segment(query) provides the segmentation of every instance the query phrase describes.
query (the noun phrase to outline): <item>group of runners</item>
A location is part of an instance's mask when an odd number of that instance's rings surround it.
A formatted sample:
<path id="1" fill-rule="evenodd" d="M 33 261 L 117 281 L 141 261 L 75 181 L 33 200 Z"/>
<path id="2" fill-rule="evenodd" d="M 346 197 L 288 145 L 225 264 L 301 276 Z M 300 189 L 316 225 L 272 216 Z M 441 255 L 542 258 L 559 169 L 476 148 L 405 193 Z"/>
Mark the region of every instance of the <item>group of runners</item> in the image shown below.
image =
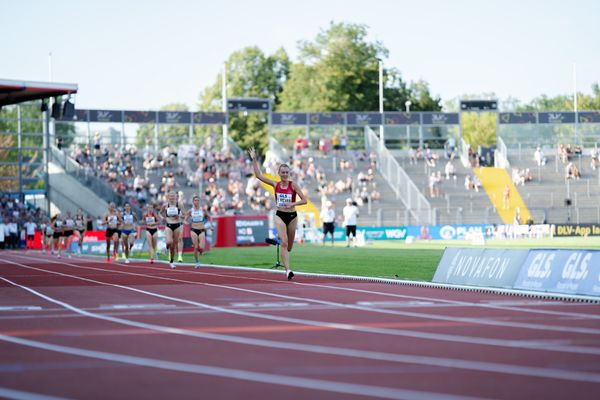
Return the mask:
<path id="1" fill-rule="evenodd" d="M 189 210 L 185 210 L 183 199 L 179 198 L 178 194 L 173 191 L 168 193 L 166 202 L 157 211 L 151 203 L 147 205 L 141 220 L 133 213 L 129 204 L 125 204 L 122 213 L 118 211 L 114 203 L 110 203 L 107 211 L 103 218 L 103 222 L 106 227 L 106 247 L 107 263 L 111 263 L 111 243 L 113 243 L 112 257 L 117 259 L 118 249 L 120 243 L 125 259 L 125 263 L 129 263 L 129 258 L 131 254 L 138 226 L 142 227 L 145 232 L 145 238 L 148 245 L 150 263 L 154 263 L 157 253 L 157 240 L 159 224 L 164 223 L 165 233 L 166 249 L 170 267 L 175 268 L 175 258 L 177 254 L 177 262 L 182 262 L 183 246 L 183 225 L 190 223 L 190 231 L 196 268 L 200 267 L 200 256 L 205 248 L 206 240 L 206 215 L 200 204 L 200 199 L 197 195 L 192 198 L 192 206 Z"/>
<path id="2" fill-rule="evenodd" d="M 172 191 L 167 194 L 166 202 L 156 209 L 151 203 L 147 205 L 141 218 L 132 212 L 130 204 L 124 204 L 122 211 L 118 210 L 114 203 L 110 203 L 102 221 L 106 228 L 106 262 L 111 263 L 111 257 L 117 260 L 120 246 L 125 263 L 129 263 L 138 227 L 143 229 L 149 252 L 149 260 L 152 264 L 157 256 L 157 233 L 160 225 L 164 225 L 166 248 L 170 268 L 176 268 L 175 259 L 177 255 L 177 262 L 182 262 L 183 242 L 183 224 L 190 224 L 190 232 L 196 269 L 200 267 L 200 257 L 205 247 L 206 239 L 206 226 L 207 216 L 200 204 L 200 197 L 196 194 L 192 200 L 192 207 L 186 211 L 184 199 L 179 197 L 176 192 Z M 272 180 L 263 174 L 257 161 L 255 148 L 250 148 L 248 152 L 251 159 L 255 175 L 258 179 L 273 188 L 277 210 L 274 219 L 278 240 L 277 244 L 281 246 L 281 258 L 288 281 L 295 277 L 290 267 L 289 255 L 293 247 L 298 220 L 295 207 L 306 204 L 308 200 L 296 183 L 290 180 L 290 168 L 288 164 L 281 164 L 278 168 L 279 181 Z M 78 251 L 80 255 L 86 228 L 86 222 L 81 209 L 74 218 L 69 211 L 63 218 L 59 213 L 41 224 L 44 252 L 50 251 L 60 257 L 62 248 L 67 248 L 68 257 L 72 256 L 72 245 L 75 235 L 79 243 Z"/>
<path id="3" fill-rule="evenodd" d="M 78 252 L 81 255 L 81 248 L 86 229 L 87 222 L 80 208 L 74 218 L 69 210 L 64 217 L 59 213 L 55 215 L 49 220 L 43 220 L 40 226 L 42 237 L 42 251 L 56 254 L 60 259 L 62 248 L 66 248 L 68 257 L 72 257 L 72 245 L 74 238 L 79 243 Z"/>

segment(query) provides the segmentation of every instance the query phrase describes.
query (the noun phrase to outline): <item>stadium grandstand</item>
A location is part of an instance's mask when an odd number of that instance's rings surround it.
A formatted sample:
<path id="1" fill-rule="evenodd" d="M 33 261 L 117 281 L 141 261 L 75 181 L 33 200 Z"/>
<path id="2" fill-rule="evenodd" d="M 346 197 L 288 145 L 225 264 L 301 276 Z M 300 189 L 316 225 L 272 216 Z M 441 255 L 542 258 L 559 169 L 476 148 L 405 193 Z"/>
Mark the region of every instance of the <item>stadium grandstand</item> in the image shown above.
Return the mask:
<path id="1" fill-rule="evenodd" d="M 164 111 L 94 110 L 75 109 L 71 96 L 77 92 L 77 85 L 0 80 L 0 95 L 2 131 L 2 186 L 4 215 L 15 200 L 21 207 L 51 214 L 81 209 L 95 221 L 112 201 L 119 207 L 128 201 L 140 216 L 146 204 L 160 205 L 170 190 L 178 191 L 189 202 L 194 194 L 200 193 L 206 211 L 210 216 L 268 214 L 272 208 L 269 192 L 253 175 L 248 155 L 229 137 L 223 127 L 229 112 L 244 110 L 269 113 L 269 147 L 263 163 L 273 175 L 279 162 L 290 162 L 293 177 L 311 201 L 301 214 L 302 227 L 309 229 L 320 228 L 319 211 L 328 202 L 332 203 L 340 226 L 345 199 L 351 198 L 360 209 L 360 226 L 367 227 L 466 224 L 520 225 L 576 223 L 600 223 L 598 142 L 600 138 L 600 116 L 599 112 L 501 113 L 495 110 L 497 121 L 497 146 L 490 149 L 471 148 L 461 136 L 460 113 L 407 112 L 289 113 L 272 113 L 269 101 L 258 99 L 230 99 L 228 109 L 221 113 Z"/>

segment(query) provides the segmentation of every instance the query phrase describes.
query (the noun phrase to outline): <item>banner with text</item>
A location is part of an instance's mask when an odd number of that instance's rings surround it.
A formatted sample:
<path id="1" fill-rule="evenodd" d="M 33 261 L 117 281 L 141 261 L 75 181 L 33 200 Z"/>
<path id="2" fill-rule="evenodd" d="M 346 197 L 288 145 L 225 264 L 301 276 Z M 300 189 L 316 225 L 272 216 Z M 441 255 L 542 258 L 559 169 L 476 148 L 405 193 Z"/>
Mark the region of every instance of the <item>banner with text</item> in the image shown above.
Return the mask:
<path id="1" fill-rule="evenodd" d="M 487 249 L 457 248 L 446 248 L 434 275 L 433 282 L 492 287 L 512 288 L 514 282 L 519 273 L 521 267 L 528 254 L 528 250 Z"/>
<path id="2" fill-rule="evenodd" d="M 600 296 L 600 251 L 586 250 L 569 250 L 540 249 L 529 251 L 529 255 L 523 265 L 515 283 L 514 287 L 518 289 L 547 292 L 554 292 L 570 294 L 593 295 Z"/>

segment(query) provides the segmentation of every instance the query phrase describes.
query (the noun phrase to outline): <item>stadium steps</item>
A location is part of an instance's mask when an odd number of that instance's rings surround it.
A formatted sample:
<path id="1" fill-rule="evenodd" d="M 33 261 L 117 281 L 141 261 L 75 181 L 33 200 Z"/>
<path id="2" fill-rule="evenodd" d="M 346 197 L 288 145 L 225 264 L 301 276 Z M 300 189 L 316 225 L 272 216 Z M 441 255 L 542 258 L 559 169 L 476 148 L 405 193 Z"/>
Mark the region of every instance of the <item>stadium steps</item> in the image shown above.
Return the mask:
<path id="1" fill-rule="evenodd" d="M 523 223 L 530 218 L 530 214 L 518 190 L 513 183 L 510 176 L 505 169 L 492 167 L 483 167 L 472 169 L 481 182 L 484 189 L 490 200 L 494 205 L 498 214 L 499 214 L 505 224 L 512 224 L 515 216 L 515 210 L 519 207 L 521 218 Z M 510 188 L 510 203 L 507 209 L 503 209 L 503 193 L 506 185 Z"/>
<path id="2" fill-rule="evenodd" d="M 85 213 L 96 217 L 105 214 L 108 207 L 108 203 L 74 177 L 70 175 L 59 165 L 53 162 L 49 162 L 48 166 L 49 180 L 49 197 L 51 201 L 51 207 L 50 214 L 53 215 L 59 212 L 64 215 L 67 211 L 71 211 L 75 215 L 80 207 Z"/>
<path id="3" fill-rule="evenodd" d="M 582 175 L 581 179 L 565 180 L 565 164 L 558 160 L 555 154 L 546 155 L 547 161 L 545 165 L 538 168 L 533 159 L 535 148 L 521 150 L 525 154 L 520 157 L 509 153 L 509 160 L 511 168 L 524 169 L 529 168 L 533 175 L 533 180 L 518 188 L 528 206 L 535 222 L 562 223 L 568 222 L 589 223 L 600 223 L 600 169 L 592 170 L 589 164 L 589 156 L 577 157 L 572 161 L 578 166 Z M 572 203 L 571 207 L 565 206 L 565 201 L 569 197 Z M 511 174 L 512 170 L 507 171 Z"/>
<path id="4" fill-rule="evenodd" d="M 385 179 L 379 172 L 374 170 L 374 181 L 381 196 L 380 200 L 372 202 L 370 210 L 368 205 L 363 205 L 358 208 L 360 213 L 358 222 L 359 226 L 371 227 L 384 226 L 406 225 L 411 223 L 410 218 L 405 208 Z M 354 188 L 358 187 L 357 175 L 361 171 L 367 172 L 370 163 L 368 159 L 361 161 L 352 150 L 323 155 L 320 151 L 309 151 L 306 157 L 312 157 L 316 168 L 320 168 L 325 174 L 328 181 L 336 182 L 340 180 L 345 181 L 348 175 L 352 176 Z M 345 192 L 337 194 L 333 200 L 336 216 L 341 216 L 346 198 L 352 197 L 350 193 Z M 318 184 L 315 180 L 305 184 L 309 189 L 309 198 L 319 199 Z M 351 171 L 339 171 L 339 164 L 342 159 L 351 161 L 354 167 Z M 315 201 L 319 211 L 322 206 L 319 201 Z"/>
<path id="5" fill-rule="evenodd" d="M 436 211 L 438 224 L 467 224 L 502 223 L 500 218 L 496 213 L 483 189 L 478 192 L 471 190 L 466 190 L 464 186 L 465 177 L 473 174 L 472 170 L 463 166 L 458 158 L 454 159 L 453 164 L 456 171 L 456 179 L 446 180 L 444 171 L 447 160 L 442 153 L 438 151 L 439 159 L 436 167 L 429 167 L 424 160 L 418 160 L 416 164 L 411 163 L 406 151 L 392 150 L 392 153 L 398 162 Z M 431 198 L 429 188 L 429 178 L 432 172 L 441 171 L 442 181 L 440 188 L 440 198 Z"/>

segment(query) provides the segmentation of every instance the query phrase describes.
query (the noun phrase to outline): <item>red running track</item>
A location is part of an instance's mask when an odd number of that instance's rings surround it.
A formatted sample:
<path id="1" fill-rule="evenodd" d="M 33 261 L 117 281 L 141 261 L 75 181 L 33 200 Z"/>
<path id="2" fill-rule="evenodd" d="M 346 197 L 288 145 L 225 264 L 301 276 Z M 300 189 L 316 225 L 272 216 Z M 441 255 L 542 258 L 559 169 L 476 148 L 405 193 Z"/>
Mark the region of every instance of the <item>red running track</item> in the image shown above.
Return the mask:
<path id="1" fill-rule="evenodd" d="M 172 271 L 166 264 L 151 265 L 146 262 L 108 264 L 97 258 L 60 259 L 35 252 L 3 251 L 0 260 L 0 397 L 15 398 L 57 397 L 62 398 L 132 399 L 198 398 L 209 399 L 357 399 L 364 398 L 423 399 L 488 398 L 501 399 L 587 399 L 600 392 L 600 304 L 551 301 L 518 297 L 297 275 L 291 283 L 280 273 L 239 269 L 182 266 Z"/>

